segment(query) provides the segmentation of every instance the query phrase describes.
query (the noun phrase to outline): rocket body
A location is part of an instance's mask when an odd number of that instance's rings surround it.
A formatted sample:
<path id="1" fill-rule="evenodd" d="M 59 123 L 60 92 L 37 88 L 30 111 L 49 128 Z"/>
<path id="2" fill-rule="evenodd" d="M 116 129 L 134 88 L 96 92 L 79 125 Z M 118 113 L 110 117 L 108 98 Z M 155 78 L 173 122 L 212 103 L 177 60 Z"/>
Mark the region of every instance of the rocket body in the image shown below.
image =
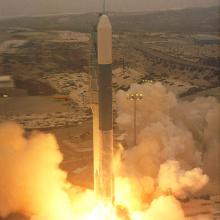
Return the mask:
<path id="1" fill-rule="evenodd" d="M 102 15 L 100 18 L 97 29 L 97 41 L 98 75 L 98 103 L 96 111 L 93 107 L 93 109 L 98 115 L 98 119 L 96 122 L 95 134 L 96 138 L 96 144 L 99 146 L 94 146 L 94 186 L 96 194 L 99 198 L 107 202 L 113 202 L 114 198 L 114 186 L 113 163 L 113 135 L 112 102 L 112 28 L 108 16 Z M 94 112 L 93 115 L 94 118 Z"/>

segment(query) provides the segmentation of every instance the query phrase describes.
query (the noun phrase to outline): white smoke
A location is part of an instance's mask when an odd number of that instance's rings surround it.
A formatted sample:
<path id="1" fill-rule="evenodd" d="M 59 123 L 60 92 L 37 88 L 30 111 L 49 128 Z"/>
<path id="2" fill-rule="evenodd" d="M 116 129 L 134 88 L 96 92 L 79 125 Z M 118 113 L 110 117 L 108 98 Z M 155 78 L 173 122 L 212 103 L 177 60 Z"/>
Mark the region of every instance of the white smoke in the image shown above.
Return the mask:
<path id="1" fill-rule="evenodd" d="M 56 220 L 65 219 L 69 220 L 72 219 L 72 214 L 69 206 L 70 202 L 66 192 L 68 188 L 68 185 L 66 181 L 66 175 L 59 167 L 62 157 L 55 139 L 51 134 L 34 133 L 29 137 L 25 139 L 23 130 L 19 125 L 12 123 L 4 123 L 0 125 L 0 191 L 0 217 L 5 217 L 12 213 L 17 213 L 19 212 L 32 217 L 31 220 L 40 220 L 51 219 Z"/>
<path id="2" fill-rule="evenodd" d="M 120 91 L 117 94 L 118 117 L 117 121 L 119 129 L 125 133 L 126 141 L 130 147 L 122 153 L 122 163 L 117 163 L 118 169 L 117 175 L 121 177 L 116 179 L 116 202 L 120 203 L 124 195 L 132 194 L 136 204 L 126 204 L 132 210 L 137 208 L 146 209 L 143 205 L 143 201 L 149 204 L 152 198 L 156 196 L 165 195 L 171 194 L 179 198 L 184 198 L 196 193 L 205 187 L 209 181 L 209 177 L 203 173 L 203 169 L 210 177 L 210 182 L 218 186 L 215 181 L 220 172 L 219 165 L 219 148 L 220 144 L 219 135 L 219 121 L 220 104 L 213 98 L 198 98 L 193 101 L 182 101 L 177 99 L 174 94 L 170 92 L 158 82 L 152 85 L 133 85 L 128 92 Z M 143 100 L 137 101 L 137 144 L 133 147 L 133 101 L 126 98 L 128 93 L 143 93 Z M 185 219 L 181 214 L 181 209 L 175 208 L 177 212 L 169 211 L 180 215 L 173 219 Z M 125 192 L 121 191 L 122 182 L 127 182 L 127 188 L 125 188 Z M 173 204 L 179 203 L 172 197 L 175 201 Z M 210 163 L 210 159 L 216 163 Z M 152 208 L 148 207 L 148 213 Z M 164 217 L 164 219 L 170 219 L 170 217 Z M 151 219 L 147 214 L 147 219 Z M 157 219 L 156 214 L 153 219 Z M 131 182 L 136 184 L 129 184 Z"/>
<path id="3" fill-rule="evenodd" d="M 116 205 L 124 207 L 127 211 L 125 220 L 159 220 L 163 219 L 176 220 L 209 220 L 209 217 L 199 216 L 192 218 L 185 217 L 178 198 L 183 198 L 198 192 L 207 184 L 209 177 L 212 190 L 218 190 L 218 173 L 220 173 L 219 162 L 220 130 L 219 132 L 220 104 L 213 98 L 199 98 L 191 102 L 177 100 L 174 94 L 166 90 L 159 82 L 151 86 L 141 85 L 132 86 L 130 92 L 142 92 L 145 98 L 137 103 L 137 145 L 133 147 L 132 113 L 133 102 L 127 99 L 126 92 L 121 91 L 117 94 L 118 112 L 117 122 L 120 128 L 126 135 L 126 141 L 130 147 L 126 150 L 122 150 L 122 155 L 117 155 L 115 163 L 116 180 L 115 199 Z M 72 186 L 66 181 L 66 173 L 61 170 L 59 166 L 63 158 L 53 135 L 36 132 L 25 138 L 23 129 L 19 125 L 12 123 L 2 123 L 0 129 L 0 217 L 6 217 L 12 213 L 22 213 L 34 220 L 68 220 L 72 219 L 83 220 L 91 218 L 90 214 L 97 202 L 92 191 L 85 191 Z M 207 175 L 203 174 L 203 169 Z"/>
<path id="4" fill-rule="evenodd" d="M 174 220 L 185 220 L 185 217 L 180 205 L 180 204 L 174 197 L 170 196 L 166 196 L 164 197 L 160 197 L 156 199 L 154 199 L 149 208 L 146 212 L 145 214 L 145 218 L 142 219 L 153 220 L 161 220 L 161 218 L 165 219 Z"/>
<path id="5" fill-rule="evenodd" d="M 208 176 L 203 174 L 203 170 L 199 168 L 195 168 L 191 170 L 188 171 L 182 170 L 178 161 L 172 161 L 170 160 L 160 166 L 159 174 L 158 175 L 159 183 L 159 187 L 163 192 L 167 192 L 170 190 L 176 197 L 183 198 L 188 194 L 192 194 L 198 191 L 204 187 L 208 182 Z"/>

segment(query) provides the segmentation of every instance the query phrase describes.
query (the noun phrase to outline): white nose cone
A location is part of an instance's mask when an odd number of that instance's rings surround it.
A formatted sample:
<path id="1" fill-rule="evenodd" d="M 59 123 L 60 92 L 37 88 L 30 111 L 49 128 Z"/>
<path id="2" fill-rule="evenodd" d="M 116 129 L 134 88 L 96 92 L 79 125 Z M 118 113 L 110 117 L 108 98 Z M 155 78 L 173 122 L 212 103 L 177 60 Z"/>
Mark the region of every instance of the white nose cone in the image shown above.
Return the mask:
<path id="1" fill-rule="evenodd" d="M 98 44 L 98 64 L 112 64 L 112 27 L 109 19 L 107 15 L 102 15 L 100 18 L 98 25 L 97 32 L 98 32 L 97 36 Z"/>

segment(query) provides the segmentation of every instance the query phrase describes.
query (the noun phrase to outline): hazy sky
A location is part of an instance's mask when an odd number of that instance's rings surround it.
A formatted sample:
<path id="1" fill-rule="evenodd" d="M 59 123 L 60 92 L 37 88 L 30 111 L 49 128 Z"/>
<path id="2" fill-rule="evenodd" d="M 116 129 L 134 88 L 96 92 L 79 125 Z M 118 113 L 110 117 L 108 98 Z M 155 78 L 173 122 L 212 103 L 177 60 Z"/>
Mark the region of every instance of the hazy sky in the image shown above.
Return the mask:
<path id="1" fill-rule="evenodd" d="M 0 0 L 0 16 L 6 16 L 29 15 L 51 14 L 58 13 L 75 13 L 93 11 L 99 11 L 102 6 L 102 0 Z M 175 8 L 196 7 L 205 7 L 219 4 L 219 0 L 106 0 L 108 10 L 121 11 L 152 10 L 171 9 Z"/>

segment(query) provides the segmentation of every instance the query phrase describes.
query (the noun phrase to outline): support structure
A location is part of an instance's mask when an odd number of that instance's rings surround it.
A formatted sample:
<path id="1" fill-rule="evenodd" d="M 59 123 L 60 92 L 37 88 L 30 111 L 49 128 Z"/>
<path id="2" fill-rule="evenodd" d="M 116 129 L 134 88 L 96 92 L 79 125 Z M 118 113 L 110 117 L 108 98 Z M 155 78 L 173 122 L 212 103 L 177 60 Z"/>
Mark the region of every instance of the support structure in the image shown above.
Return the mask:
<path id="1" fill-rule="evenodd" d="M 137 115 L 137 102 L 138 100 L 142 100 L 143 98 L 143 94 L 141 93 L 132 93 L 128 94 L 128 99 L 133 101 L 133 145 L 135 146 L 137 143 L 137 121 L 136 123 L 137 119 L 136 121 Z"/>

